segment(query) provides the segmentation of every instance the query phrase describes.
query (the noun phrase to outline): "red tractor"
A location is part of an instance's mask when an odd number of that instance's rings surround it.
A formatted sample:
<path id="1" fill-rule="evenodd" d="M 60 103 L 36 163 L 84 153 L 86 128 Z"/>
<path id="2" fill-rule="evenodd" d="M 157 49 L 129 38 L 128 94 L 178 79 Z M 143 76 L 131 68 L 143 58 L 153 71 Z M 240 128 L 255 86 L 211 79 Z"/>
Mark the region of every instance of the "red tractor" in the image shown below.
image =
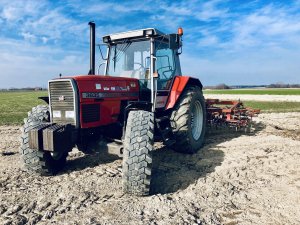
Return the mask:
<path id="1" fill-rule="evenodd" d="M 165 34 L 156 29 L 151 28 L 131 31 L 104 36 L 103 41 L 107 48 L 104 75 L 97 75 L 95 71 L 95 24 L 90 21 L 90 68 L 89 75 L 62 77 L 50 80 L 48 84 L 49 96 L 41 98 L 49 104 L 36 106 L 28 114 L 23 128 L 21 150 L 23 162 L 29 171 L 45 175 L 53 175 L 60 171 L 65 164 L 68 153 L 75 145 L 81 151 L 86 152 L 88 143 L 96 138 L 101 137 L 107 141 L 119 139 L 119 146 L 117 154 L 123 156 L 123 180 L 124 192 L 139 195 L 145 195 L 149 194 L 151 179 L 151 169 L 154 138 L 164 142 L 168 146 L 179 152 L 186 153 L 194 153 L 202 147 L 206 128 L 206 111 L 205 102 L 202 92 L 202 84 L 198 79 L 187 76 L 182 76 L 179 57 L 182 46 L 182 31 L 180 27 L 177 34 Z"/>

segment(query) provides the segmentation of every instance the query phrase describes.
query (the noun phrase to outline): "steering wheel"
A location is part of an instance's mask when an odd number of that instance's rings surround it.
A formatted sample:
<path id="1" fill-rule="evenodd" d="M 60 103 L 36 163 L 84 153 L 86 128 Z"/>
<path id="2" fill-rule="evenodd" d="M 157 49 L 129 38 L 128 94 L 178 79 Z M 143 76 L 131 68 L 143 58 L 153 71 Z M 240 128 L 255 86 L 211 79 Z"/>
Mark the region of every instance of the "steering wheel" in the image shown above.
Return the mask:
<path id="1" fill-rule="evenodd" d="M 141 66 L 137 69 L 134 69 L 132 72 L 132 76 L 133 78 L 136 72 L 140 72 L 145 71 L 145 67 L 140 63 L 134 62 L 134 64 L 137 64 Z M 140 77 L 139 79 L 141 79 Z"/>
<path id="2" fill-rule="evenodd" d="M 164 73 L 168 71 L 172 71 L 170 66 L 164 66 L 166 67 L 162 67 L 158 69 L 157 68 L 157 72 L 160 70 L 167 68 L 168 68 L 168 70 L 163 72 L 162 71 L 162 75 L 163 75 L 165 79 L 169 79 Z"/>
<path id="3" fill-rule="evenodd" d="M 142 69 L 146 70 L 145 69 L 145 67 L 140 63 L 135 62 L 133 63 L 141 66 L 137 69 L 133 70 L 134 71 L 138 71 Z"/>
<path id="4" fill-rule="evenodd" d="M 136 72 L 142 72 L 142 70 L 145 74 L 146 68 L 140 63 L 135 63 L 133 64 L 137 64 L 141 66 L 137 69 L 133 70 L 132 74 L 134 75 Z M 148 89 L 147 84 L 142 81 L 146 80 L 145 78 L 141 78 L 140 76 L 139 80 L 140 86 L 144 89 Z"/>

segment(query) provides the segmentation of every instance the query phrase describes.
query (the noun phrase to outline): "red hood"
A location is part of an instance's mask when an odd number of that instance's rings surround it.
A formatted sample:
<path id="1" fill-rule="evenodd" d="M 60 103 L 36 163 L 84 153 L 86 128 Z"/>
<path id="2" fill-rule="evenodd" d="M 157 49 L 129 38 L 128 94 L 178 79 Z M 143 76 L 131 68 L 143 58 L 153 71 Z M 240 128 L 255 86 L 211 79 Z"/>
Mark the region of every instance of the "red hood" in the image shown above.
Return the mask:
<path id="1" fill-rule="evenodd" d="M 136 78 L 118 77 L 111 76 L 97 75 L 77 75 L 73 76 L 65 76 L 60 79 L 68 79 L 72 78 L 77 81 L 92 81 L 96 82 L 109 80 L 110 81 L 137 81 L 137 79 Z M 56 78 L 59 79 L 61 78 Z"/>

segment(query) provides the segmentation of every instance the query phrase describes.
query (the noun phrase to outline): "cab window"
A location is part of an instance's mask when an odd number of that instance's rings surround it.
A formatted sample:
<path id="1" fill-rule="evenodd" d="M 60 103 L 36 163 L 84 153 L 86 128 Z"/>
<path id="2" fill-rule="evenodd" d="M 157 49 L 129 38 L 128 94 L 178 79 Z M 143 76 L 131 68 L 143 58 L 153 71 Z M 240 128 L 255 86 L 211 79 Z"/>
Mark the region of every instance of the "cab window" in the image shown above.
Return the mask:
<path id="1" fill-rule="evenodd" d="M 174 52 L 173 50 L 169 48 L 169 44 L 164 42 L 160 42 L 158 40 L 155 44 L 155 54 L 156 58 L 155 67 L 156 72 L 159 74 L 158 84 L 158 90 L 168 90 L 170 85 L 168 84 L 171 82 L 172 78 L 175 74 L 176 69 L 175 62 Z"/>

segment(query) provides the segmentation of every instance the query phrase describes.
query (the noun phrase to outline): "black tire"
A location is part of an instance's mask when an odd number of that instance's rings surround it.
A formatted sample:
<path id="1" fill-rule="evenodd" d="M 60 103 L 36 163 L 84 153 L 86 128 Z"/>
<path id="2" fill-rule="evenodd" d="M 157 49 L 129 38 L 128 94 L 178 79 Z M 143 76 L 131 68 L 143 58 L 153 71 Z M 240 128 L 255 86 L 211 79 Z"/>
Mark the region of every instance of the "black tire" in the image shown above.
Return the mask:
<path id="1" fill-rule="evenodd" d="M 154 136 L 154 114 L 151 112 L 140 110 L 136 111 L 131 111 L 128 116 L 125 134 L 123 157 L 123 189 L 125 193 L 132 194 L 140 196 L 149 195 L 151 179 L 152 161 L 153 142 Z"/>
<path id="2" fill-rule="evenodd" d="M 175 151 L 192 154 L 196 152 L 203 146 L 204 142 L 204 138 L 206 130 L 206 111 L 205 102 L 202 91 L 199 87 L 195 86 L 187 87 L 180 97 L 176 105 L 171 114 L 170 120 L 172 129 L 176 143 L 172 147 Z M 195 107 L 201 111 L 202 115 L 200 115 L 199 123 L 197 123 L 200 131 L 194 132 L 192 125 L 193 122 L 195 126 L 196 116 L 193 116 L 193 112 L 197 111 Z"/>
<path id="3" fill-rule="evenodd" d="M 32 111 L 28 112 L 28 117 L 24 119 L 24 125 L 21 130 L 22 131 L 20 152 L 22 156 L 22 160 L 24 164 L 26 169 L 30 172 L 37 173 L 41 175 L 53 175 L 60 171 L 64 167 L 68 153 L 67 151 L 59 154 L 53 155 L 49 152 L 36 150 L 37 149 L 30 149 L 28 142 L 28 132 L 33 128 L 45 122 L 49 122 L 50 120 L 49 111 L 48 106 L 43 105 L 39 105 L 36 107 L 32 108 Z"/>

